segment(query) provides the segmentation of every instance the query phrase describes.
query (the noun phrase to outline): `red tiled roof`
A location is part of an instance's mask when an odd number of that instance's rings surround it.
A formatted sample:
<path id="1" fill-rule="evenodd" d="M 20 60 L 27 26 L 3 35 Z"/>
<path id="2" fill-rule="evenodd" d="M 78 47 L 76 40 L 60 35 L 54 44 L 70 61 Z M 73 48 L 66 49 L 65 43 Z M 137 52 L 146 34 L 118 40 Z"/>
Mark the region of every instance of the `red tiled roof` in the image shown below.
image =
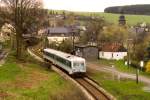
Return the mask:
<path id="1" fill-rule="evenodd" d="M 102 46 L 101 51 L 108 52 L 123 52 L 127 50 L 123 47 L 123 45 L 119 43 L 118 43 L 106 43 Z"/>

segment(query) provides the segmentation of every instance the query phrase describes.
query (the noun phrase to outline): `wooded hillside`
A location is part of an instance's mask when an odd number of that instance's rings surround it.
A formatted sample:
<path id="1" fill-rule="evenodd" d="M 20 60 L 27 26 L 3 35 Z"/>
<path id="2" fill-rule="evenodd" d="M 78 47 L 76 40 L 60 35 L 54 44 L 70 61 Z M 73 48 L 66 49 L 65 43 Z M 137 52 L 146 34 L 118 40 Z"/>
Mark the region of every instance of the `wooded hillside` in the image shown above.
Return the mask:
<path id="1" fill-rule="evenodd" d="M 150 4 L 144 4 L 142 5 L 133 5 L 123 6 L 119 6 L 109 7 L 104 10 L 104 12 L 109 13 L 118 13 L 133 14 L 148 15 L 150 15 Z"/>

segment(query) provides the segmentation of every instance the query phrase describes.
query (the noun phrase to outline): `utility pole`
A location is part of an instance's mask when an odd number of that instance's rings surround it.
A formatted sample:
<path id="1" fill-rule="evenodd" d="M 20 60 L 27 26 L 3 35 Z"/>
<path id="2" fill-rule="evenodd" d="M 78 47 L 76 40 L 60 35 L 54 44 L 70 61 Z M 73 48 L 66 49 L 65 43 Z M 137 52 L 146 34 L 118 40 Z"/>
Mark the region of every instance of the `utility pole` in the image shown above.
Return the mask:
<path id="1" fill-rule="evenodd" d="M 129 60 L 130 62 L 129 58 L 130 60 L 129 51 L 129 40 L 127 40 L 127 64 L 129 69 Z"/>
<path id="2" fill-rule="evenodd" d="M 135 53 L 135 49 L 137 41 L 137 39 L 138 27 L 134 28 L 136 29 L 135 39 L 134 50 L 134 56 L 136 56 Z M 136 82 L 138 85 L 139 81 L 139 68 L 137 66 L 136 71 Z"/>
<path id="3" fill-rule="evenodd" d="M 45 35 L 45 39 L 44 37 L 45 40 L 44 49 L 47 48 L 47 43 L 48 45 L 47 41 L 48 42 L 47 40 L 49 34 L 50 34 L 49 30 L 50 32 L 49 28 Z"/>
<path id="4" fill-rule="evenodd" d="M 132 39 L 127 39 L 127 64 L 129 69 L 130 63 L 130 54 L 131 42 L 134 40 Z"/>
<path id="5" fill-rule="evenodd" d="M 138 85 L 139 81 L 139 77 L 138 79 L 139 73 L 139 69 L 137 67 L 136 74 L 136 82 Z"/>
<path id="6" fill-rule="evenodd" d="M 73 40 L 73 49 L 72 53 L 74 56 L 75 52 L 75 40 L 74 42 L 75 38 L 75 32 L 72 32 Z"/>
<path id="7" fill-rule="evenodd" d="M 49 19 L 48 21 L 48 26 L 46 28 L 46 32 L 44 34 L 44 49 L 47 48 L 47 43 L 48 45 L 47 40 L 49 33 L 50 35 L 49 23 Z"/>

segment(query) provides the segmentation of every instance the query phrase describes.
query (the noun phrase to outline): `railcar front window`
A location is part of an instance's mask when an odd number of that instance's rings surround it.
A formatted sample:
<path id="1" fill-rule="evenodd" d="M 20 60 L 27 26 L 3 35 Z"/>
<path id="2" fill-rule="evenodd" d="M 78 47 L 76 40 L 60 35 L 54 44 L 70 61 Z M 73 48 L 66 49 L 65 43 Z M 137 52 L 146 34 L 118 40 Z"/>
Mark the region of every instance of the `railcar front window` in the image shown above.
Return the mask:
<path id="1" fill-rule="evenodd" d="M 84 67 L 84 63 L 74 63 L 74 66 L 79 67 Z"/>

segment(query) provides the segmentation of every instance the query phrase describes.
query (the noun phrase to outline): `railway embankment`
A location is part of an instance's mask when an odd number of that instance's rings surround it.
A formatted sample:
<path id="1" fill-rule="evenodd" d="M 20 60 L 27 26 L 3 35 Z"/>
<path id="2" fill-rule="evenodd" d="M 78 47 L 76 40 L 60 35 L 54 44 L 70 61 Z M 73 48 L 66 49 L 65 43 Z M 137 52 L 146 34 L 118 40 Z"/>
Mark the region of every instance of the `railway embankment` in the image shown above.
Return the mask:
<path id="1" fill-rule="evenodd" d="M 15 53 L 14 52 L 10 52 L 8 56 L 5 58 L 5 62 L 0 67 L 0 100 L 45 100 L 86 100 L 86 98 L 83 93 L 70 82 L 64 79 L 58 74 L 52 70 L 51 69 L 47 69 L 43 64 L 36 60 L 34 58 L 27 54 L 27 52 L 25 51 L 24 53 L 26 54 L 25 57 L 24 61 L 19 61 L 14 57 Z"/>
<path id="2" fill-rule="evenodd" d="M 51 68 L 52 69 L 58 73 L 65 79 L 70 81 L 74 84 L 81 90 L 82 90 L 83 94 L 84 93 L 88 100 L 94 100 L 94 99 L 82 86 L 69 76 L 59 69 L 52 65 Z M 29 54 L 35 58 L 36 59 L 40 61 L 40 62 L 44 62 L 44 60 L 35 54 L 29 49 L 27 49 Z"/>
<path id="3" fill-rule="evenodd" d="M 101 97 L 99 98 L 103 97 L 102 98 L 105 100 L 116 100 L 116 98 L 114 97 L 109 93 L 102 88 L 100 87 L 95 83 L 91 80 L 87 78 L 85 78 L 85 81 L 86 83 L 92 85 L 90 87 L 92 87 L 91 90 L 87 90 L 89 89 L 85 88 L 86 86 L 83 86 L 86 84 L 82 85 L 81 86 L 81 82 L 80 84 L 76 79 L 74 79 L 67 74 L 65 73 L 61 70 L 52 65 L 51 68 L 58 73 L 65 79 L 70 81 L 75 84 L 79 89 L 80 87 L 80 90 L 84 93 L 87 98 L 87 99 L 91 100 L 95 100 L 96 99 L 97 100 L 98 98 L 96 97 Z M 43 59 L 39 57 L 35 54 L 29 49 L 28 48 L 28 52 L 38 60 L 42 62 L 44 62 L 44 60 Z M 101 93 L 101 96 L 102 97 L 98 96 L 96 95 L 97 91 Z M 94 94 L 95 96 L 92 95 Z M 92 92 L 93 94 L 91 94 Z M 87 86 L 88 87 L 90 86 Z"/>

